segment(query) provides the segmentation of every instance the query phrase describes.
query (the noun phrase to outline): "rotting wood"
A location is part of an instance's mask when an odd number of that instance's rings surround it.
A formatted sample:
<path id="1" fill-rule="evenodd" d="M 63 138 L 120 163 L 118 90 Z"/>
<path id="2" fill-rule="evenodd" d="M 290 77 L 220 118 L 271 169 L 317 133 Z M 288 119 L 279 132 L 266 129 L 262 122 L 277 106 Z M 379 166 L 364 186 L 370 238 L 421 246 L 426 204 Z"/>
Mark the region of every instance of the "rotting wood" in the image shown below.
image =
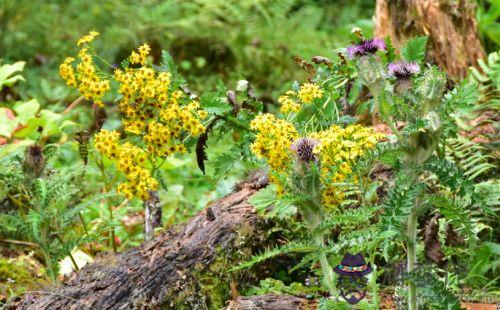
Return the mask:
<path id="1" fill-rule="evenodd" d="M 281 294 L 282 295 L 268 294 L 267 295 L 249 296 L 248 297 L 240 296 L 235 300 L 230 302 L 227 310 L 297 310 L 310 310 L 317 309 L 316 301 L 299 297 Z"/>

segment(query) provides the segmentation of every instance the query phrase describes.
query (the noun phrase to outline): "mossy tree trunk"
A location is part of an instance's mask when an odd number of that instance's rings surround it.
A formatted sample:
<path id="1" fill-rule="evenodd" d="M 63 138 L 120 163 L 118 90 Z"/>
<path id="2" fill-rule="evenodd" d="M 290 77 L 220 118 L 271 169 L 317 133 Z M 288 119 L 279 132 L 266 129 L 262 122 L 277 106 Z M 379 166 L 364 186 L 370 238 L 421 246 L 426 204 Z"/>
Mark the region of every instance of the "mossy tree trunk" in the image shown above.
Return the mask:
<path id="1" fill-rule="evenodd" d="M 400 47 L 410 38 L 417 35 L 429 35 L 429 47 L 427 56 L 429 61 L 435 63 L 446 71 L 451 79 L 455 81 L 466 76 L 469 67 L 477 65 L 477 58 L 484 58 L 485 54 L 479 38 L 475 16 L 475 3 L 464 0 L 377 0 L 375 19 L 376 27 L 374 36 L 381 37 L 389 36 L 396 47 Z"/>

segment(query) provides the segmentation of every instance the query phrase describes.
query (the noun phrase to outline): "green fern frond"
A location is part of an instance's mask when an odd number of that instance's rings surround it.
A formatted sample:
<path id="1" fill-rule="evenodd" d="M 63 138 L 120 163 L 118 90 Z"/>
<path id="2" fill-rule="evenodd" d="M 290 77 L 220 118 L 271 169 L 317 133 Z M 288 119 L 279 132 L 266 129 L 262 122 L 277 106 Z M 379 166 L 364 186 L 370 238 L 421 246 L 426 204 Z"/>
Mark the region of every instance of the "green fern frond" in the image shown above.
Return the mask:
<path id="1" fill-rule="evenodd" d="M 472 79 L 476 81 L 480 85 L 482 93 L 484 93 L 484 90 L 489 90 L 494 92 L 493 95 L 498 96 L 500 95 L 498 92 L 500 85 L 500 52 L 498 51 L 489 54 L 486 60 L 478 59 L 479 70 L 471 66 L 470 71 Z"/>
<path id="2" fill-rule="evenodd" d="M 400 161 L 401 156 L 401 146 L 399 143 L 385 142 L 381 142 L 383 143 L 378 143 L 374 149 L 369 151 L 364 154 L 362 159 L 359 160 L 355 168 L 359 173 L 368 172 L 372 168 L 374 163 L 379 162 L 392 166 L 397 166 Z"/>
<path id="3" fill-rule="evenodd" d="M 324 230 L 331 229 L 337 226 L 341 225 L 344 227 L 354 227 L 363 226 L 370 221 L 370 218 L 372 218 L 379 208 L 376 206 L 362 207 L 346 210 L 340 214 L 333 214 L 331 218 L 325 220 L 317 229 Z"/>
<path id="4" fill-rule="evenodd" d="M 300 241 L 295 242 L 291 242 L 285 245 L 264 251 L 264 252 L 258 255 L 253 256 L 250 260 L 244 262 L 237 266 L 230 269 L 230 272 L 249 268 L 259 263 L 277 256 L 292 253 L 309 253 L 318 250 L 318 247 L 314 245 Z"/>
<path id="5" fill-rule="evenodd" d="M 477 221 L 471 216 L 471 212 L 469 208 L 471 202 L 469 198 L 465 197 L 447 197 L 443 195 L 433 195 L 429 197 L 429 203 L 441 213 L 458 233 L 468 240 L 471 246 L 475 243 L 476 235 L 474 228 Z"/>
<path id="6" fill-rule="evenodd" d="M 457 310 L 461 309 L 460 302 L 458 298 L 453 294 L 451 290 L 446 287 L 445 283 L 436 278 L 432 273 L 432 271 L 422 267 L 405 276 L 419 287 L 419 296 L 421 296 L 432 309 L 453 310 Z"/>
<path id="7" fill-rule="evenodd" d="M 446 144 L 447 145 L 446 154 L 447 159 L 454 162 L 464 171 L 464 175 L 469 179 L 472 180 L 476 178 L 487 174 L 497 167 L 490 161 L 495 160 L 494 156 L 488 154 L 488 149 L 480 144 L 469 140 L 466 138 L 459 136 L 460 137 L 447 139 Z"/>
<path id="8" fill-rule="evenodd" d="M 447 187 L 451 190 L 455 192 L 459 195 L 464 195 L 473 191 L 472 182 L 466 178 L 464 174 L 459 167 L 452 162 L 446 159 L 440 159 L 436 157 L 432 157 L 427 163 L 424 168 L 428 171 L 435 174 L 438 178 L 441 184 L 442 185 Z"/>
<path id="9" fill-rule="evenodd" d="M 478 102 L 475 107 L 476 116 L 480 114 L 484 111 L 490 110 L 497 111 L 500 109 L 500 52 L 496 51 L 488 55 L 487 59 L 478 59 L 478 68 L 471 67 L 469 78 L 474 81 L 480 95 Z"/>
<path id="10" fill-rule="evenodd" d="M 346 231 L 339 236 L 337 242 L 328 241 L 325 247 L 319 250 L 327 254 L 334 254 L 338 255 L 347 251 L 360 252 L 370 247 L 372 242 L 379 239 L 380 234 L 378 228 L 374 225 L 370 226 L 365 226 L 365 228 L 361 228 L 354 230 Z"/>

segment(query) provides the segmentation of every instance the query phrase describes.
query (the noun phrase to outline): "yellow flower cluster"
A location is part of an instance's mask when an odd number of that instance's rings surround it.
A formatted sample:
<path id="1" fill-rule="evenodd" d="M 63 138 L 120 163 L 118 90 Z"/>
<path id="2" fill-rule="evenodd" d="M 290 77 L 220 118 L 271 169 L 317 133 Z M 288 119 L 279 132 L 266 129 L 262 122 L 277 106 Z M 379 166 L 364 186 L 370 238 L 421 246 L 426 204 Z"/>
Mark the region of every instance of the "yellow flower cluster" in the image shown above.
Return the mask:
<path id="1" fill-rule="evenodd" d="M 96 105 L 103 106 L 102 99 L 104 95 L 110 88 L 110 80 L 102 79 L 97 75 L 97 70 L 92 57 L 87 46 L 84 46 L 79 52 L 78 56 L 79 62 L 76 66 L 76 74 L 73 65 L 76 60 L 72 57 L 68 57 L 60 66 L 59 71 L 60 75 L 66 82 L 68 86 L 77 87 L 86 100 L 93 100 Z M 92 31 L 90 34 L 83 37 L 77 43 L 79 46 L 83 44 L 85 45 L 93 41 L 93 40 L 99 33 Z"/>
<path id="2" fill-rule="evenodd" d="M 300 88 L 300 89 L 297 95 L 299 98 L 303 103 L 309 103 L 313 102 L 314 99 L 318 99 L 322 97 L 323 95 L 323 91 L 318 85 L 311 83 L 304 83 Z"/>
<path id="3" fill-rule="evenodd" d="M 359 125 L 350 125 L 345 128 L 333 125 L 329 129 L 311 134 L 310 137 L 316 139 L 321 142 L 315 147 L 314 151 L 318 156 L 320 163 L 323 188 L 323 204 L 328 207 L 338 206 L 344 199 L 342 188 L 334 184 L 345 181 L 352 173 L 353 166 L 360 157 L 367 151 L 374 148 L 383 135 L 375 132 L 370 128 Z"/>
<path id="4" fill-rule="evenodd" d="M 151 49 L 149 45 L 148 44 L 144 44 L 138 48 L 138 53 L 134 51 L 132 52 L 130 57 L 129 58 L 131 64 L 138 64 L 145 65 L 147 60 L 147 56 L 148 56 Z"/>
<path id="5" fill-rule="evenodd" d="M 293 141 L 298 138 L 298 134 L 296 128 L 290 123 L 284 120 L 276 118 L 273 114 L 260 114 L 250 123 L 250 128 L 258 132 L 255 140 L 251 147 L 252 152 L 259 158 L 264 158 L 272 170 L 279 172 L 285 171 L 291 162 L 291 158 L 290 147 Z"/>
<path id="6" fill-rule="evenodd" d="M 77 46 L 81 46 L 80 45 L 92 42 L 99 34 L 98 32 L 94 31 L 90 31 L 90 33 L 89 34 L 84 36 L 77 41 Z"/>
<path id="7" fill-rule="evenodd" d="M 119 144 L 120 134 L 115 131 L 101 130 L 95 137 L 95 147 L 100 153 L 108 157 L 117 161 L 117 168 L 125 174 L 127 182 L 123 183 L 118 186 L 118 191 L 124 194 L 129 200 L 136 196 L 144 201 L 149 198 L 149 190 L 156 190 L 158 187 L 158 183 L 151 175 L 149 169 L 145 168 L 146 159 L 146 155 L 144 151 L 130 143 Z"/>
<path id="8" fill-rule="evenodd" d="M 292 91 L 288 91 L 285 95 L 283 95 L 278 98 L 278 103 L 282 105 L 281 106 L 280 111 L 283 113 L 287 113 L 292 112 L 296 113 L 300 111 L 301 107 L 301 105 L 296 101 L 292 98 L 296 94 Z"/>
<path id="9" fill-rule="evenodd" d="M 183 153 L 187 150 L 181 141 L 186 134 L 196 137 L 204 132 L 205 128 L 201 121 L 207 116 L 207 112 L 202 109 L 197 101 L 189 101 L 181 90 L 171 90 L 171 76 L 169 72 L 157 72 L 151 67 L 143 66 L 137 69 L 127 68 L 123 70 L 116 70 L 114 76 L 119 84 L 119 91 L 123 98 L 118 105 L 123 116 L 124 130 L 128 133 L 141 136 L 146 145 L 147 151 L 155 156 L 162 157 L 177 153 Z M 133 52 L 131 59 L 137 57 L 146 58 L 150 48 L 146 45 L 139 47 L 139 53 Z M 138 64 L 143 62 L 139 59 Z"/>
<path id="10" fill-rule="evenodd" d="M 300 111 L 302 104 L 306 104 L 311 103 L 316 99 L 322 98 L 323 94 L 323 90 L 317 85 L 312 83 L 304 83 L 296 94 L 294 91 L 288 91 L 283 95 L 278 98 L 278 102 L 281 106 L 280 111 L 283 113 L 288 113 L 292 112 L 296 113 Z M 299 99 L 301 103 L 298 102 Z"/>
<path id="11" fill-rule="evenodd" d="M 119 185 L 118 190 L 125 194 L 127 198 L 137 197 L 143 200 L 147 200 L 149 196 L 148 191 L 157 189 L 158 185 L 156 180 L 151 176 L 151 170 L 157 168 L 156 164 L 161 162 L 158 157 L 165 157 L 175 153 L 186 153 L 184 142 L 189 136 L 197 137 L 206 131 L 202 121 L 209 114 L 202 109 L 197 101 L 189 99 L 183 91 L 172 89 L 172 75 L 168 72 L 158 72 L 147 61 L 151 48 L 145 43 L 130 55 L 129 62 L 135 66 L 115 70 L 112 77 L 116 80 L 120 97 L 118 103 L 119 110 L 122 115 L 122 122 L 125 133 L 138 136 L 133 143 L 121 143 L 119 132 L 102 130 L 95 136 L 95 147 L 102 154 L 116 161 L 118 169 L 125 173 L 127 182 Z M 88 45 L 99 33 L 92 32 L 78 40 L 78 46 L 83 45 L 79 51 L 77 64 L 75 68 L 75 59 L 68 57 L 60 67 L 60 74 L 67 84 L 78 88 L 81 94 L 88 99 L 93 99 L 96 104 L 102 105 L 102 97 L 110 88 L 110 81 L 100 78 L 98 69 L 93 62 L 94 53 L 92 47 Z"/>
<path id="12" fill-rule="evenodd" d="M 64 62 L 60 65 L 59 72 L 60 76 L 65 80 L 68 86 L 73 87 L 77 87 L 77 82 L 76 78 L 72 64 L 75 60 L 73 57 L 67 57 Z"/>
<path id="13" fill-rule="evenodd" d="M 323 131 L 311 133 L 308 137 L 320 141 L 313 151 L 317 156 L 321 172 L 322 194 L 323 204 L 327 207 L 334 207 L 339 205 L 344 199 L 343 189 L 333 183 L 341 183 L 351 176 L 353 167 L 357 160 L 368 150 L 373 148 L 384 135 L 376 133 L 370 128 L 359 125 L 351 125 L 344 128 L 333 126 Z M 287 173 L 294 160 L 290 151 L 290 145 L 300 137 L 292 123 L 276 118 L 273 114 L 260 114 L 251 123 L 251 129 L 257 131 L 256 141 L 251 145 L 252 152 L 259 158 L 265 158 L 272 172 L 280 174 Z M 271 175 L 271 181 L 277 185 L 279 191 L 284 187 Z"/>

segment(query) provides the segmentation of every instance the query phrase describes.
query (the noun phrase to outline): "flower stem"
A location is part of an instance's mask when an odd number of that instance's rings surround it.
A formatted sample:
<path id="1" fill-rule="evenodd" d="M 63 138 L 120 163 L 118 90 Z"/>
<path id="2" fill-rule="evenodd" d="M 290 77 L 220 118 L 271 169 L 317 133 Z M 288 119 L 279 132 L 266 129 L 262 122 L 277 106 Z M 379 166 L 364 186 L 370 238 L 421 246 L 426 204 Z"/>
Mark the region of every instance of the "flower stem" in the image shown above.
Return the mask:
<path id="1" fill-rule="evenodd" d="M 47 265 L 47 270 L 49 277 L 54 284 L 57 283 L 57 277 L 55 269 L 53 264 L 52 259 L 47 249 L 45 248 L 43 248 L 43 254 L 45 261 L 46 267 Z"/>
<path id="2" fill-rule="evenodd" d="M 333 297 L 337 295 L 337 290 L 335 285 L 336 279 L 335 275 L 331 266 L 328 261 L 326 254 L 324 253 L 320 250 L 319 257 L 319 259 L 325 281 L 331 297 Z M 324 244 L 323 238 L 323 234 L 322 233 L 320 237 L 319 235 L 315 238 L 318 246 L 322 247 Z"/>
<path id="3" fill-rule="evenodd" d="M 100 161 L 96 162 L 99 168 L 103 178 L 103 194 L 107 193 L 108 191 L 108 185 L 104 164 L 102 157 L 101 156 Z M 114 227 L 111 227 L 110 239 L 109 242 L 113 249 L 113 253 L 117 253 L 117 247 L 115 237 L 115 231 Z M 110 221 L 113 222 L 114 219 L 113 214 L 113 207 L 109 203 L 108 201 L 107 206 L 108 208 Z M 104 200 L 105 199 L 101 200 L 101 204 L 104 204 Z"/>
<path id="4" fill-rule="evenodd" d="M 417 222 L 416 210 L 414 209 L 418 206 L 415 206 L 408 218 L 407 227 L 407 239 L 408 237 L 407 246 L 407 269 L 409 273 L 415 270 L 416 264 L 416 244 Z M 417 310 L 417 289 L 414 283 L 410 279 L 408 290 L 408 304 L 409 310 Z"/>

